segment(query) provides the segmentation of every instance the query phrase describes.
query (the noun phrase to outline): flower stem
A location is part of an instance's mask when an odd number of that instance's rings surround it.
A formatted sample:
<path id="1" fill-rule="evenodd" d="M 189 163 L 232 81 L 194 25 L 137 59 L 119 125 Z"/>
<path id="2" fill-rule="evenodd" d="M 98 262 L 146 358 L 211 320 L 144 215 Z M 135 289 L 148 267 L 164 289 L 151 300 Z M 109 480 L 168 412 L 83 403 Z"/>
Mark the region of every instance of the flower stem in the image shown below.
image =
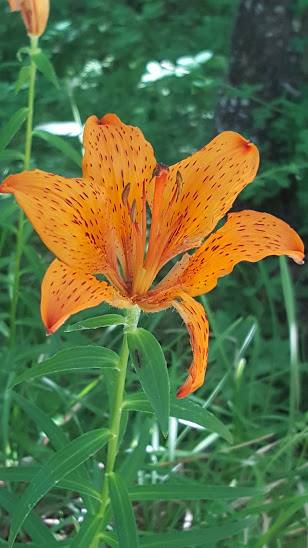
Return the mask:
<path id="1" fill-rule="evenodd" d="M 19 293 L 20 273 L 20 269 L 24 238 L 24 228 L 25 218 L 21 209 L 19 213 L 16 241 L 16 250 L 13 276 L 12 297 L 10 311 L 10 328 L 9 347 L 11 356 L 14 350 L 16 339 L 16 317 Z M 28 170 L 30 166 L 32 142 L 32 134 L 35 90 L 36 70 L 36 66 L 32 58 L 32 54 L 37 50 L 38 41 L 38 37 L 34 36 L 30 36 L 30 70 L 28 94 L 28 114 L 27 119 L 25 141 L 24 164 L 23 163 L 24 170 Z M 2 413 L 2 426 L 3 446 L 5 454 L 9 456 L 11 452 L 9 441 L 9 420 L 11 401 L 11 392 L 9 387 L 15 375 L 12 367 L 9 375 L 4 392 L 4 399 Z"/>
<path id="2" fill-rule="evenodd" d="M 101 501 L 98 516 L 100 522 L 104 521 L 105 513 L 109 503 L 109 475 L 113 472 L 115 465 L 118 451 L 123 404 L 125 383 L 129 353 L 127 338 L 127 331 L 132 328 L 137 326 L 140 314 L 140 310 L 137 306 L 126 310 L 126 324 L 124 329 L 124 333 L 122 345 L 119 357 L 119 370 L 117 374 L 117 382 L 115 390 L 112 413 L 110 419 L 110 430 L 111 434 L 107 450 L 107 459 L 103 486 L 101 494 Z M 98 540 L 97 531 L 90 548 L 96 547 Z"/>
<path id="3" fill-rule="evenodd" d="M 24 221 L 25 221 L 23 212 L 20 209 L 18 224 L 16 244 L 16 251 L 14 272 L 12 298 L 10 316 L 10 344 L 11 348 L 14 346 L 16 337 L 16 316 L 19 292 L 20 272 L 20 266 L 23 247 Z M 37 50 L 38 38 L 37 36 L 30 36 L 30 71 L 28 95 L 28 113 L 26 129 L 24 161 L 24 170 L 28 170 L 30 167 L 32 140 L 33 118 L 34 106 L 36 71 L 36 65 L 32 58 L 32 54 Z"/>

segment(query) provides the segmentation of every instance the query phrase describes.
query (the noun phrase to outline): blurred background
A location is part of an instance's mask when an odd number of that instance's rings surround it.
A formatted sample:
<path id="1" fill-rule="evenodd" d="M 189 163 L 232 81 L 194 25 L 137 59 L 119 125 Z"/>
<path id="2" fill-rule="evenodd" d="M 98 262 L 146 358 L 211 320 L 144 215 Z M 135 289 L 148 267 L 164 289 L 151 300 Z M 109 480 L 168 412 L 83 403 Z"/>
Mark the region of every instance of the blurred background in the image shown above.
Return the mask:
<path id="1" fill-rule="evenodd" d="M 86 0 L 52 0 L 49 24 L 39 43 L 52 61 L 61 86 L 60 90 L 38 75 L 32 166 L 69 176 L 81 174 L 73 159 L 40 135 L 40 129 L 61 137 L 79 152 L 82 124 L 90 114 L 117 113 L 125 122 L 139 126 L 154 147 L 158 161 L 170 164 L 196 151 L 221 130 L 229 129 L 241 132 L 257 144 L 261 153 L 261 166 L 257 180 L 242 193 L 234 209 L 250 208 L 273 213 L 290 223 L 305 240 L 308 233 L 308 92 L 308 0 L 175 0 Z M 194 396 L 199 403 L 207 401 L 209 409 L 231 428 L 235 443 L 231 447 L 218 436 L 171 421 L 171 439 L 158 441 L 155 426 L 149 432 L 149 462 L 157 471 L 168 462 L 174 462 L 189 476 L 209 483 L 266 485 L 270 492 L 269 500 L 256 500 L 258 521 L 246 544 L 241 536 L 218 546 L 258 546 L 258 535 L 272 533 L 260 545 L 306 547 L 307 510 L 305 485 L 307 437 L 307 385 L 307 310 L 308 302 L 307 267 L 272 258 L 257 264 L 241 264 L 203 300 L 208 312 L 211 329 L 210 354 L 206 385 Z M 61 332 L 46 340 L 39 315 L 39 284 L 51 256 L 27 225 L 17 325 L 18 345 L 13 351 L 8 349 L 8 321 L 17 216 L 17 210 L 11 198 L 1 200 L 0 227 L 1 276 L 0 311 L 0 387 L 4 412 L 1 419 L 2 459 L 42 459 L 48 450 L 40 432 L 5 389 L 11 368 L 21 368 L 68 345 L 96 342 L 117 348 L 118 330 L 87 334 Z M 59 382 L 45 380 L 22 387 L 21 392 L 72 433 L 82 425 L 94 427 L 100 424 L 99 411 L 106 400 L 106 384 L 82 394 L 84 378 L 64 378 Z M 4 124 L 15 111 L 26 104 L 26 89 L 15 90 L 20 63 L 15 54 L 28 43 L 20 16 L 9 12 L 6 2 L 2 2 L 0 25 L 0 124 Z M 185 329 L 175 312 L 142 317 L 142 325 L 154 331 L 165 351 L 173 385 L 181 381 L 191 355 Z M 221 517 L 241 510 L 241 503 L 231 509 L 214 502 L 197 508 L 197 502 L 191 512 L 201 522 L 220 524 Z M 24 133 L 20 131 L 11 145 L 12 155 L 0 155 L 0 178 L 23 167 L 18 155 L 23 149 Z M 168 530 L 175 509 L 179 524 L 188 507 L 172 502 L 162 515 L 158 504 L 150 526 L 156 530 Z M 62 522 L 63 516 L 74 515 L 73 498 L 48 499 L 43 510 Z M 137 438 L 142 424 L 138 415 L 129 424 L 126 440 Z M 140 510 L 140 523 L 146 528 L 150 507 Z M 6 538 L 7 514 L 3 509 L 3 519 L 2 538 Z M 137 386 L 134 374 L 130 372 L 128 390 Z M 292 503 L 295 511 L 286 512 Z"/>

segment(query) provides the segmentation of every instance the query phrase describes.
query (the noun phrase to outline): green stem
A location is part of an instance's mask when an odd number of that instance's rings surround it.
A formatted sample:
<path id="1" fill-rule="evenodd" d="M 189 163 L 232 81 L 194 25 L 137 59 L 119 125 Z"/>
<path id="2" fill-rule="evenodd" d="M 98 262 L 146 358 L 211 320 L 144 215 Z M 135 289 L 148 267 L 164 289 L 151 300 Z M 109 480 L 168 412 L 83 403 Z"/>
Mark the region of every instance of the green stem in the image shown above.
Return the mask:
<path id="1" fill-rule="evenodd" d="M 11 348 L 14 346 L 16 337 L 16 316 L 19 292 L 20 272 L 20 268 L 23 246 L 24 224 L 24 213 L 20 210 L 17 233 L 15 262 L 14 273 L 12 298 L 10 316 L 10 344 Z M 30 73 L 28 95 L 28 113 L 26 129 L 24 161 L 24 170 L 28 170 L 30 167 L 32 140 L 33 119 L 35 91 L 36 69 L 36 65 L 31 55 L 37 50 L 38 41 L 38 37 L 34 36 L 30 36 L 30 57 L 31 61 L 30 66 Z"/>
<path id="2" fill-rule="evenodd" d="M 127 331 L 137 326 L 140 314 L 138 306 L 127 310 L 126 317 L 126 324 L 124 331 L 122 346 L 119 357 L 119 370 L 117 374 L 117 382 L 115 390 L 112 413 L 110 419 L 110 430 L 111 434 L 107 450 L 107 459 L 104 477 L 104 481 L 101 496 L 100 508 L 98 514 L 98 519 L 100 523 L 104 523 L 104 518 L 109 502 L 109 476 L 114 471 L 118 450 L 120 434 L 120 429 L 123 405 L 125 384 L 129 352 L 127 340 Z M 96 548 L 98 544 L 101 527 L 99 527 L 89 548 Z"/>
<path id="3" fill-rule="evenodd" d="M 24 226 L 25 218 L 21 209 L 19 215 L 16 240 L 16 250 L 13 276 L 12 297 L 10 311 L 10 335 L 9 342 L 10 354 L 14 350 L 16 339 L 16 317 L 19 293 L 21 259 L 22 255 L 24 238 Z M 38 41 L 38 37 L 34 36 L 30 36 L 30 71 L 28 95 L 28 113 L 25 139 L 24 170 L 28 170 L 30 166 L 32 142 L 33 115 L 34 109 L 36 66 L 31 55 L 37 50 Z M 8 388 L 13 380 L 15 373 L 13 367 L 8 377 L 4 393 L 4 398 L 2 414 L 2 431 L 4 452 L 8 457 L 11 453 L 9 441 L 9 419 L 11 400 L 11 392 Z"/>
<path id="4" fill-rule="evenodd" d="M 300 376 L 299 363 L 298 340 L 298 328 L 296 316 L 296 304 L 293 284 L 287 262 L 285 257 L 280 257 L 280 263 L 281 279 L 287 316 L 289 331 L 290 366 L 290 395 L 289 406 L 290 428 L 292 431 L 294 428 L 294 423 L 296 415 L 299 409 L 300 401 Z"/>

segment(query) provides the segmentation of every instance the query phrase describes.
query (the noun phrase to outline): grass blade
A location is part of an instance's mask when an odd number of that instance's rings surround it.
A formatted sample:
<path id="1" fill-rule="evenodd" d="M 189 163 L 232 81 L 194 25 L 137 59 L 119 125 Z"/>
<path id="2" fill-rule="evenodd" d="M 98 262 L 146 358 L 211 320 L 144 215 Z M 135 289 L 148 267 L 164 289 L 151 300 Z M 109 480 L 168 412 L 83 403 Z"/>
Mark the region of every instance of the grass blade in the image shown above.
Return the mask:
<path id="1" fill-rule="evenodd" d="M 45 131 L 37 129 L 33 132 L 33 136 L 41 139 L 45 141 L 54 148 L 58 150 L 68 158 L 80 168 L 81 166 L 81 154 L 69 143 L 63 138 Z"/>
<path id="2" fill-rule="evenodd" d="M 111 503 L 115 524 L 115 529 L 118 537 L 119 545 L 128 548 L 137 548 L 139 545 L 135 519 L 132 507 L 129 498 L 126 486 L 123 480 L 119 474 L 113 473 L 109 475 L 109 484 Z"/>
<path id="3" fill-rule="evenodd" d="M 23 493 L 13 513 L 9 541 L 9 548 L 13 547 L 15 539 L 26 518 L 39 500 L 63 478 L 84 462 L 97 451 L 102 448 L 109 438 L 109 431 L 105 429 L 98 429 L 82 435 L 66 445 L 48 460 L 41 468 L 30 484 Z"/>
<path id="4" fill-rule="evenodd" d="M 209 548 L 216 545 L 216 542 L 233 536 L 241 532 L 252 524 L 252 520 L 250 519 L 226 523 L 218 527 L 196 528 L 189 531 L 164 533 L 147 536 L 140 541 L 140 546 L 147 548 L 173 548 L 186 548 L 192 545 Z"/>
<path id="5" fill-rule="evenodd" d="M 7 123 L 2 126 L 0 133 L 0 152 L 2 152 L 8 145 L 19 130 L 25 121 L 27 117 L 28 113 L 28 108 L 22 108 L 15 112 L 12 116 Z"/>
<path id="6" fill-rule="evenodd" d="M 203 486 L 194 482 L 171 482 L 166 484 L 136 485 L 129 487 L 128 492 L 131 500 L 141 501 L 164 500 L 232 500 L 243 497 L 253 497 L 262 495 L 261 489 L 246 487 L 236 487 L 208 485 Z"/>
<path id="7" fill-rule="evenodd" d="M 58 544 L 56 540 L 51 533 L 47 526 L 45 526 L 39 517 L 32 511 L 27 517 L 24 523 L 24 527 L 25 531 L 29 534 L 34 543 L 37 543 L 37 546 L 47 546 L 51 548 L 58 546 Z M 6 489 L 1 486 L 0 493 L 0 507 L 4 508 L 8 512 L 12 514 L 18 502 L 18 497 L 13 494 Z"/>

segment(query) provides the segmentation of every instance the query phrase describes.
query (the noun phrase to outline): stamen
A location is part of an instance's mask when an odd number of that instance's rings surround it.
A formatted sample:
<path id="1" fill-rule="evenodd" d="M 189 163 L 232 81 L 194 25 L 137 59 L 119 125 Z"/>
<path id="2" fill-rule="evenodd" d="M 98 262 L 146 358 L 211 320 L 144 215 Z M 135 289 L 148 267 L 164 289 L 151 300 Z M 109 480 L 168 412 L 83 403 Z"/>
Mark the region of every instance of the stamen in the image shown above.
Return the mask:
<path id="1" fill-rule="evenodd" d="M 159 163 L 158 162 L 156 166 L 154 169 L 152 174 L 152 178 L 157 177 L 159 177 L 163 171 L 169 171 L 169 167 L 165 164 Z"/>
<path id="2" fill-rule="evenodd" d="M 124 188 L 122 192 L 122 201 L 124 206 L 126 206 L 128 201 L 129 191 L 130 193 L 130 188 L 131 186 L 129 182 Z"/>
<path id="3" fill-rule="evenodd" d="M 136 199 L 134 199 L 131 207 L 129 212 L 132 223 L 134 224 L 136 220 Z"/>
<path id="4" fill-rule="evenodd" d="M 172 196 L 170 200 L 170 205 L 172 204 L 179 199 L 180 196 L 183 188 L 183 182 L 184 184 L 183 178 L 180 171 L 177 171 L 176 174 L 175 188 Z"/>

